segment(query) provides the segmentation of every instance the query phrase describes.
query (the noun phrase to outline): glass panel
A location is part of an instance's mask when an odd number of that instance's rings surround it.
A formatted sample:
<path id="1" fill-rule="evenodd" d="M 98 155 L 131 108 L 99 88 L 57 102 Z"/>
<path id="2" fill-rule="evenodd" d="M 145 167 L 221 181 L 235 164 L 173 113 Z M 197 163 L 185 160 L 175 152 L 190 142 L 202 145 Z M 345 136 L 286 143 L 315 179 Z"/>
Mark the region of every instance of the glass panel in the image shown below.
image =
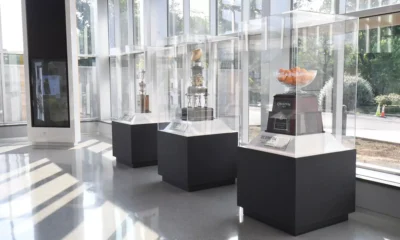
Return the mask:
<path id="1" fill-rule="evenodd" d="M 361 138 L 357 140 L 357 159 L 359 163 L 363 165 L 368 164 L 376 165 L 382 167 L 400 169 L 400 160 L 399 156 L 400 150 L 400 122 L 398 117 L 400 117 L 400 84 L 398 62 L 400 59 L 399 51 L 400 33 L 400 13 L 391 14 L 360 19 L 359 46 L 360 57 L 359 62 L 359 73 L 361 80 L 358 84 L 358 99 L 357 136 Z"/>
<path id="2" fill-rule="evenodd" d="M 209 34 L 210 22 L 210 1 L 208 0 L 201 0 L 203 1 L 195 0 L 190 0 L 190 33 L 193 34 Z"/>
<path id="3" fill-rule="evenodd" d="M 118 119 L 126 115 L 134 115 L 135 111 L 135 94 L 134 83 L 133 79 L 135 75 L 134 74 L 134 55 L 132 54 L 115 57 L 111 57 L 110 62 L 111 67 L 110 71 L 111 75 L 111 95 L 112 115 L 112 119 Z"/>
<path id="4" fill-rule="evenodd" d="M 99 115 L 98 104 L 97 81 L 96 74 L 96 58 L 93 57 L 89 58 L 85 58 L 81 57 L 78 62 L 79 68 L 79 81 L 81 93 L 80 96 L 80 109 L 81 119 L 98 119 Z"/>
<path id="5" fill-rule="evenodd" d="M 79 43 L 79 53 L 86 55 L 95 54 L 95 17 L 94 17 L 96 10 L 96 0 L 76 0 L 77 7 L 76 11 L 77 19 L 77 24 Z"/>
<path id="6" fill-rule="evenodd" d="M 239 122 L 238 113 L 238 82 L 239 76 L 238 51 L 238 39 L 233 37 L 217 37 L 197 42 L 183 43 L 170 47 L 161 49 L 156 55 L 158 59 L 155 62 L 160 65 L 156 67 L 164 74 L 156 74 L 158 90 L 160 116 L 159 119 L 159 130 L 174 134 L 181 135 L 186 137 L 225 133 L 238 131 Z"/>
<path id="7" fill-rule="evenodd" d="M 144 32 L 143 26 L 144 12 L 143 8 L 144 0 L 134 0 L 134 23 L 133 21 L 134 27 L 134 33 L 135 37 L 134 41 L 134 45 L 139 46 L 143 46 L 144 44 Z"/>
<path id="8" fill-rule="evenodd" d="M 131 22 L 129 18 L 131 9 L 129 7 L 129 3 L 133 0 L 119 0 L 119 32 L 120 38 L 119 45 L 122 52 L 126 52 L 125 50 L 127 46 L 134 44 L 132 42 L 131 44 L 129 37 L 129 33 L 131 33 L 133 29 L 131 25 L 130 24 Z"/>
<path id="9" fill-rule="evenodd" d="M 238 31 L 238 26 L 241 21 L 242 17 L 242 9 L 241 0 L 219 0 L 218 3 L 218 34 L 221 35 Z"/>
<path id="10" fill-rule="evenodd" d="M 248 53 L 249 59 L 249 106 L 249 138 L 251 139 L 255 137 L 260 133 L 261 129 L 261 75 L 261 58 L 262 38 L 261 34 L 257 35 L 250 35 L 248 39 L 249 39 L 249 55 Z"/>
<path id="11" fill-rule="evenodd" d="M 67 65 L 65 61 L 51 60 L 32 60 L 31 64 L 32 72 L 31 80 L 30 84 L 31 88 L 32 118 L 32 127 L 70 127 L 69 110 L 69 99 L 68 84 Z"/>
<path id="12" fill-rule="evenodd" d="M 109 34 L 109 45 L 110 49 L 115 48 L 116 48 L 116 39 L 115 35 L 116 35 L 115 23 L 116 19 L 115 14 L 115 1 L 119 1 L 117 0 L 108 0 L 108 16 Z"/>
<path id="13" fill-rule="evenodd" d="M 346 12 L 352 12 L 357 11 L 364 10 L 381 7 L 393 5 L 398 4 L 400 3 L 400 0 L 346 0 Z"/>
<path id="14" fill-rule="evenodd" d="M 340 1 L 338 0 L 294 0 L 293 3 L 293 9 L 296 10 L 304 10 L 316 12 L 327 13 L 335 13 L 335 1 Z"/>
<path id="15" fill-rule="evenodd" d="M 22 18 L 21 1 L 0 0 L 1 18 L 2 40 L 2 44 L 3 50 L 10 52 L 16 52 L 21 53 L 23 50 L 23 39 L 22 22 Z"/>
<path id="16" fill-rule="evenodd" d="M 183 0 L 168 0 L 168 12 L 169 10 L 168 17 L 168 36 L 171 36 L 182 35 L 184 30 L 183 9 Z"/>
<path id="17" fill-rule="evenodd" d="M 249 48 L 249 55 L 258 51 L 261 56 L 261 123 L 261 130 L 255 138 L 252 134 L 254 130 L 252 124 L 242 127 L 243 131 L 239 145 L 257 150 L 275 153 L 293 157 L 302 157 L 348 150 L 355 148 L 355 127 L 357 72 L 357 43 L 358 19 L 344 16 L 298 11 L 271 16 L 263 19 L 262 36 L 262 45 L 257 49 Z M 253 67 L 249 63 L 249 71 Z M 251 104 L 249 108 L 251 118 Z M 248 88 L 251 90 L 251 81 Z"/>
<path id="18" fill-rule="evenodd" d="M 4 123 L 15 123 L 22 122 L 26 121 L 26 105 L 25 82 L 25 76 L 23 60 L 23 54 L 4 54 L 4 82 L 5 80 L 4 89 Z"/>
<path id="19" fill-rule="evenodd" d="M 151 82 L 147 80 L 149 80 L 146 73 L 145 59 L 145 55 L 144 53 L 142 54 L 136 54 L 135 57 L 135 80 L 136 94 L 135 94 L 137 106 L 136 107 L 136 113 L 150 113 L 151 111 L 150 104 L 152 101 L 151 97 L 155 97 L 150 95 L 148 90 L 153 88 L 152 87 Z"/>
<path id="20" fill-rule="evenodd" d="M 257 19 L 262 17 L 262 0 L 250 0 L 250 14 L 249 18 L 252 19 Z"/>

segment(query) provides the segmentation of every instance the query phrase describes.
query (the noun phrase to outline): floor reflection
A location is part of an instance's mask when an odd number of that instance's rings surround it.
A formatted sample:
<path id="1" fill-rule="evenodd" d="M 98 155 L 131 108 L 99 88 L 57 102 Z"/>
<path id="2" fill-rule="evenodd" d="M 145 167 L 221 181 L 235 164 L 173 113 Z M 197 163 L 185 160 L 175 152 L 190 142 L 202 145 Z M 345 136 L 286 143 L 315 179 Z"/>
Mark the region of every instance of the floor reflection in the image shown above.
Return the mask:
<path id="1" fill-rule="evenodd" d="M 30 239 L 47 240 L 70 239 L 77 240 L 84 239 L 95 240 L 100 239 L 115 240 L 210 239 L 240 240 L 255 239 L 295 239 L 290 236 L 254 220 L 243 216 L 243 211 L 237 207 L 235 185 L 196 192 L 188 193 L 164 183 L 157 172 L 157 167 L 134 169 L 118 164 L 112 154 L 110 139 L 87 137 L 84 141 L 71 149 L 35 149 L 31 147 L 13 149 L 2 146 L 6 153 L 0 153 L 0 240 Z M 391 239 L 399 239 L 400 233 L 400 222 L 392 219 L 383 221 L 381 217 L 359 212 L 351 217 L 350 221 L 301 236 L 304 240 L 331 239 Z"/>

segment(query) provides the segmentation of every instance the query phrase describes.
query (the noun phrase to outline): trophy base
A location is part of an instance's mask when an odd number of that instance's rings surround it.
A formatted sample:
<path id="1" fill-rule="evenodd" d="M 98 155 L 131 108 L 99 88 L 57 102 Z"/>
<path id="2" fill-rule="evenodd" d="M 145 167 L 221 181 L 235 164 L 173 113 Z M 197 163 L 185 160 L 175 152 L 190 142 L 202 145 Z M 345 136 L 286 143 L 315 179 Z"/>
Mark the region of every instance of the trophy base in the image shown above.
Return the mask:
<path id="1" fill-rule="evenodd" d="M 302 135 L 322 133 L 324 132 L 323 129 L 322 116 L 321 112 L 306 112 L 294 114 L 290 113 L 286 114 L 283 112 L 276 113 L 272 112 L 269 112 L 269 116 L 267 128 L 266 132 L 290 135 Z"/>
<path id="2" fill-rule="evenodd" d="M 290 135 L 302 135 L 323 133 L 322 113 L 318 109 L 318 101 L 315 95 L 303 93 L 303 94 L 296 93 L 294 94 L 286 93 L 284 94 L 278 94 L 274 96 L 274 102 L 272 111 L 269 114 L 268 123 L 266 132 Z"/>
<path id="3" fill-rule="evenodd" d="M 140 102 L 139 104 L 140 108 L 140 112 L 143 113 L 151 113 L 151 111 L 149 109 L 149 95 L 145 95 L 141 94 L 140 97 Z"/>
<path id="4" fill-rule="evenodd" d="M 193 108 L 182 108 L 182 120 L 187 121 L 197 121 L 212 120 L 214 119 L 213 114 L 213 108 L 201 107 L 197 107 Z"/>

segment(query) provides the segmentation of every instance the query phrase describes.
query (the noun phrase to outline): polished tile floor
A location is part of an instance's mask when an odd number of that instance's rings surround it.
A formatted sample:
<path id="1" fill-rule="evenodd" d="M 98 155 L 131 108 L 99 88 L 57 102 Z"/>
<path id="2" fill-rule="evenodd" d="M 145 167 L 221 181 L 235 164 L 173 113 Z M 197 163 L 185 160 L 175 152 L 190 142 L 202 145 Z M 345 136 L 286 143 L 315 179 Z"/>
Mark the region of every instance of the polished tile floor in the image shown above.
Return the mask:
<path id="1" fill-rule="evenodd" d="M 358 209 L 356 213 L 352 214 L 349 221 L 303 235 L 295 238 L 252 219 L 242 216 L 236 204 L 236 189 L 235 185 L 190 193 L 185 192 L 162 182 L 156 167 L 133 169 L 118 165 L 112 156 L 110 140 L 98 137 L 86 136 L 82 143 L 72 149 L 36 149 L 21 142 L 0 142 L 0 240 L 28 239 L 47 240 L 65 239 L 69 240 L 88 239 L 122 239 L 151 240 L 155 239 L 204 240 L 302 239 L 369 240 L 389 240 L 400 239 L 400 220 Z"/>

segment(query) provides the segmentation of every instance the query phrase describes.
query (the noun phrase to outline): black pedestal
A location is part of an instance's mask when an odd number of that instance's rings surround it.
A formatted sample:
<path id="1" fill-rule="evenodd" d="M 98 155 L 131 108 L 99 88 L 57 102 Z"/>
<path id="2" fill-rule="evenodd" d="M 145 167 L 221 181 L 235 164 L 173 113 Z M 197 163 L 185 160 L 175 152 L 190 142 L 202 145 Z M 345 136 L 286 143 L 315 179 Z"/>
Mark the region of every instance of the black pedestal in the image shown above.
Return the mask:
<path id="1" fill-rule="evenodd" d="M 236 177 L 236 156 L 238 140 L 238 133 L 228 133 L 202 136 L 186 137 L 159 131 L 158 134 L 158 173 L 162 176 L 164 181 L 182 189 L 188 191 L 195 191 L 225 185 L 234 184 Z"/>
<path id="2" fill-rule="evenodd" d="M 352 150 L 299 158 L 294 158 L 238 147 L 238 206 L 242 207 L 245 215 L 256 219 L 293 235 L 297 235 L 348 220 L 348 214 L 355 211 L 355 179 L 356 151 Z"/>
<path id="3" fill-rule="evenodd" d="M 142 167 L 147 166 L 157 165 L 157 123 L 135 125 L 125 124 L 120 122 L 116 122 L 112 121 L 112 132 L 113 154 L 116 158 L 117 162 L 130 166 L 134 168 Z"/>

